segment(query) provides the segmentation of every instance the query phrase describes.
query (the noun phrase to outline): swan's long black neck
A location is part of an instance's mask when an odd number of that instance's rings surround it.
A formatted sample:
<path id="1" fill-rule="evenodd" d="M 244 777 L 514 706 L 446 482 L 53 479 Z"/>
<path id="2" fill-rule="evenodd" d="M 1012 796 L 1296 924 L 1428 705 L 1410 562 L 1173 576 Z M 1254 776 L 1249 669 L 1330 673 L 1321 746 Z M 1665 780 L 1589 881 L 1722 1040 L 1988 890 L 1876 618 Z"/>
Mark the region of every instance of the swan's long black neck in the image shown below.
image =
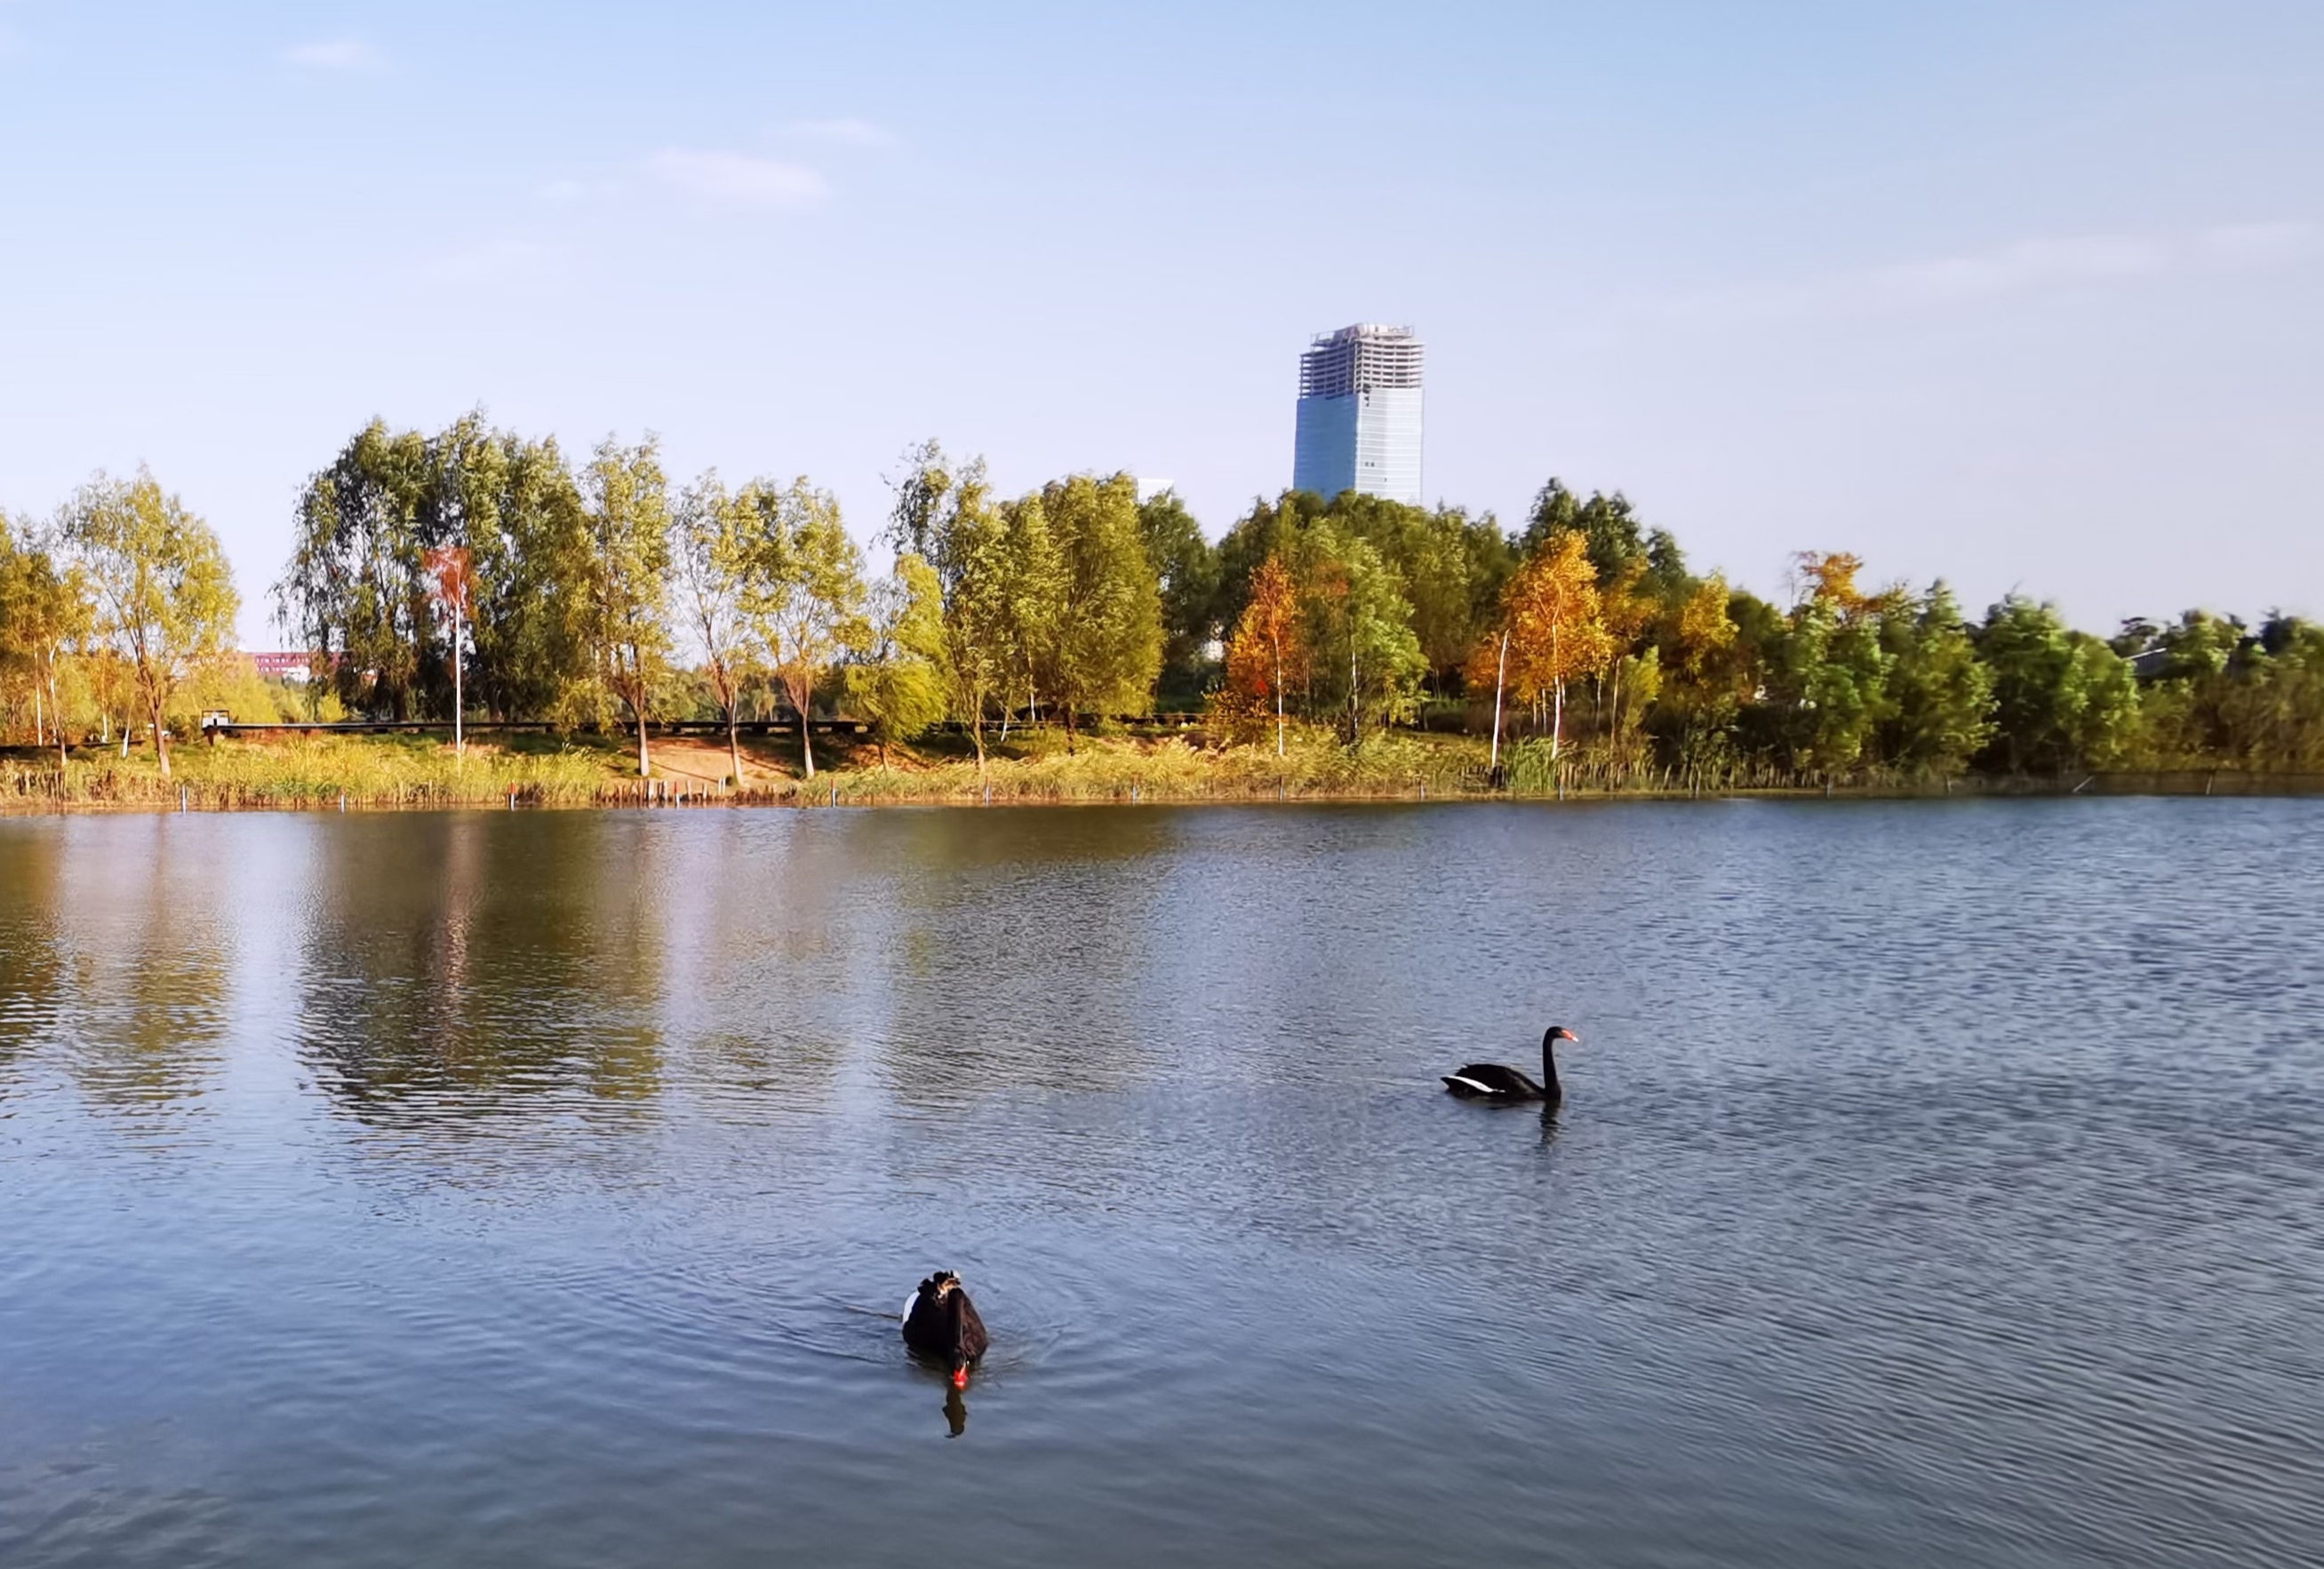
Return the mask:
<path id="1" fill-rule="evenodd" d="M 1554 1051 L 1554 1037 L 1545 1036 L 1542 1044 L 1542 1063 L 1543 1070 L 1541 1083 L 1546 1097 L 1553 1100 L 1559 1098 L 1562 1093 Z"/>

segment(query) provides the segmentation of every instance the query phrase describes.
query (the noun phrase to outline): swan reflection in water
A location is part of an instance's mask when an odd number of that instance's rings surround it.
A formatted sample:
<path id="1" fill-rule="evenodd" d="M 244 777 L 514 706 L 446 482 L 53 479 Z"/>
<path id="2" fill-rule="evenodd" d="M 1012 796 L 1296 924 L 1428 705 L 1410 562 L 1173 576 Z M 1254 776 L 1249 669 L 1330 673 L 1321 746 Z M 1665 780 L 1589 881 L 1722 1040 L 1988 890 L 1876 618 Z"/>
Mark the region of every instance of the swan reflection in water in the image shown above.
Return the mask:
<path id="1" fill-rule="evenodd" d="M 963 1389 L 947 1380 L 945 1386 L 946 1391 L 943 1408 L 951 1437 L 958 1437 L 964 1434 L 967 1421 L 967 1410 Z"/>

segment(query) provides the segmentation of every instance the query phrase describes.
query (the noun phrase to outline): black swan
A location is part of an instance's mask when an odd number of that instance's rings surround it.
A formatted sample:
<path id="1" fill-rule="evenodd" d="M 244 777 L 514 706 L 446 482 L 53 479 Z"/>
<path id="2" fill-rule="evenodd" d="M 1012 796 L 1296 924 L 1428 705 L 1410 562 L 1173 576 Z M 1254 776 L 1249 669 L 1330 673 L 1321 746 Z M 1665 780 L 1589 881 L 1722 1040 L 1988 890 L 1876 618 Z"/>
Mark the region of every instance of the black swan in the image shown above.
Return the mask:
<path id="1" fill-rule="evenodd" d="M 1554 1104 L 1562 1100 L 1562 1090 L 1554 1056 L 1554 1043 L 1559 1041 L 1579 1043 L 1579 1037 L 1562 1026 L 1552 1026 L 1545 1034 L 1542 1041 L 1543 1082 L 1537 1083 L 1517 1069 L 1497 1064 L 1473 1064 L 1462 1067 L 1456 1074 L 1443 1077 L 1448 1091 L 1458 1097 L 1508 1103 L 1530 1102 Z"/>
<path id="2" fill-rule="evenodd" d="M 955 1274 L 941 1270 L 922 1281 L 905 1308 L 901 1335 L 914 1354 L 947 1365 L 954 1387 L 965 1387 L 971 1369 L 988 1349 L 989 1337 L 979 1315 Z"/>

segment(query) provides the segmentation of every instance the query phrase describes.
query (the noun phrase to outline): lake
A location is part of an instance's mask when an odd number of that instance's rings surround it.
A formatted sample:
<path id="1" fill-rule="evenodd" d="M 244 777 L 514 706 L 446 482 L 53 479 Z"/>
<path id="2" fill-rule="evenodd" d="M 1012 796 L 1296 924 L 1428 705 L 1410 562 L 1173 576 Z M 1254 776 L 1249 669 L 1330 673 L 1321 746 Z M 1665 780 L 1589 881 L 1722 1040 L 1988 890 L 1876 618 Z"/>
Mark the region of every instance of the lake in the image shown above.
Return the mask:
<path id="1" fill-rule="evenodd" d="M 107 816 L 0 819 L 0 1556 L 13 1569 L 68 1565 L 1245 1564 L 2285 1564 L 2318 1562 L 2324 1500 L 2324 802 L 2070 799 L 1974 802 Z M 895 1315 L 936 1267 L 962 1273 L 995 1340 L 964 1397 L 902 1354 Z M 1455 1102 L 1437 1076 L 1474 1059 L 1535 1069 L 1546 1024 L 1573 1028 L 1558 1114 Z"/>

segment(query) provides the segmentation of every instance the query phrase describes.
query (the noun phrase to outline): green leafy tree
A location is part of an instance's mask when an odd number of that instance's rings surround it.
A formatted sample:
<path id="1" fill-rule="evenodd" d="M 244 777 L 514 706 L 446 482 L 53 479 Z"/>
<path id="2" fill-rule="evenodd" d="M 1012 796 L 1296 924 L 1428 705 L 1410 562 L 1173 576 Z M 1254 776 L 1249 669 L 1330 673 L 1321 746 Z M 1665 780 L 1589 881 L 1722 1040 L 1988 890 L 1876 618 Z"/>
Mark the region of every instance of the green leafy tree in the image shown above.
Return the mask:
<path id="1" fill-rule="evenodd" d="M 1382 726 L 1411 718 L 1428 665 L 1411 626 L 1412 610 L 1397 575 L 1371 545 L 1328 521 L 1310 526 L 1301 538 L 1297 571 L 1305 609 L 1305 642 L 1313 655 L 1309 669 L 1323 680 L 1348 720 L 1350 744 L 1360 741 L 1367 720 Z"/>
<path id="2" fill-rule="evenodd" d="M 1636 563 L 1645 563 L 1649 550 L 1632 504 L 1618 491 L 1610 497 L 1595 491 L 1586 501 L 1579 498 L 1558 479 L 1553 477 L 1537 493 L 1517 546 L 1524 555 L 1536 555 L 1555 535 L 1572 532 L 1583 536 L 1586 554 L 1601 583 L 1614 581 Z"/>
<path id="3" fill-rule="evenodd" d="M 1863 563 L 1849 555 L 1805 553 L 1795 563 L 1803 586 L 1770 666 L 1770 696 L 1782 711 L 1790 766 L 1831 773 L 1857 768 L 1886 711 L 1888 657 L 1878 637 L 1881 602 L 1858 590 L 1855 581 Z"/>
<path id="4" fill-rule="evenodd" d="M 167 494 L 142 466 L 134 480 L 116 481 L 100 473 L 77 492 L 60 518 L 59 531 L 91 589 L 96 607 L 95 630 L 125 666 L 153 730 L 157 758 L 163 779 L 171 776 L 167 724 L 169 706 L 180 685 L 203 664 L 229 647 L 240 606 L 226 560 L 215 532 L 175 496 Z"/>
<path id="5" fill-rule="evenodd" d="M 1149 708 L 1161 656 L 1163 635 L 1158 583 L 1144 549 L 1134 480 L 1119 473 L 1102 479 L 1080 474 L 1048 484 L 1039 497 L 1041 510 L 1057 541 L 1063 590 L 1052 626 L 1048 685 L 1065 721 L 1071 750 L 1080 714 L 1145 713 Z"/>
<path id="6" fill-rule="evenodd" d="M 1219 555 L 1174 491 L 1167 491 L 1139 504 L 1139 525 L 1148 563 L 1157 582 L 1163 637 L 1159 682 L 1164 691 L 1188 701 L 1199 693 L 1207 660 L 1204 649 L 1220 636 L 1220 626 L 1211 619 L 1220 586 L 1221 565 Z"/>
<path id="7" fill-rule="evenodd" d="M 554 440 L 535 441 L 488 428 L 480 412 L 463 417 L 428 443 L 429 481 L 420 504 L 425 533 L 434 542 L 467 548 L 474 579 L 470 611 L 469 684 L 493 718 L 540 717 L 571 724 L 598 715 L 600 700 L 590 635 L 595 563 L 592 532 L 574 475 Z"/>
<path id="8" fill-rule="evenodd" d="M 944 652 L 940 664 L 951 711 L 969 729 L 976 753 L 981 784 L 988 778 L 983 729 L 988 706 L 1011 678 L 1014 641 L 1009 600 L 1008 522 L 993 501 L 982 461 L 955 467 L 934 441 L 908 451 L 906 474 L 892 484 L 897 496 L 886 536 L 900 555 L 916 555 L 926 560 L 937 575 Z"/>
<path id="9" fill-rule="evenodd" d="M 2121 756 L 2138 717 L 2138 693 L 2129 665 L 2102 640 L 2067 628 L 2055 607 L 2013 594 L 1991 608 L 1976 638 L 1978 655 L 1993 674 L 1996 729 L 1981 760 L 2011 772 L 2059 771 L 2076 766 L 2104 766 Z"/>
<path id="10" fill-rule="evenodd" d="M 1065 652 L 1060 636 L 1069 608 L 1070 582 L 1063 546 L 1051 526 L 1044 496 L 1036 493 L 1001 506 L 1005 529 L 1005 562 L 1001 572 L 1005 643 L 1002 656 L 1010 674 L 1003 685 L 1002 729 L 1004 739 L 1017 695 L 1023 694 L 1030 719 L 1038 719 L 1044 694 L 1055 697 Z"/>
<path id="11" fill-rule="evenodd" d="M 745 488 L 742 502 L 758 514 L 757 561 L 742 606 L 766 655 L 770 667 L 799 720 L 805 776 L 816 776 L 809 722 L 813 693 L 825 674 L 848 649 L 862 643 L 869 634 L 863 617 L 866 592 L 859 552 L 845 530 L 836 498 L 801 477 L 781 490 L 761 482 Z"/>
<path id="12" fill-rule="evenodd" d="M 1255 498 L 1250 509 L 1229 528 L 1219 543 L 1220 583 L 1209 619 L 1214 625 L 1231 628 L 1240 622 L 1259 566 L 1272 555 L 1291 564 L 1300 556 L 1300 541 L 1308 525 L 1327 514 L 1326 502 L 1311 492 L 1285 491 L 1274 501 Z"/>
<path id="13" fill-rule="evenodd" d="M 1978 657 L 1973 638 L 1948 586 L 1941 581 L 1932 584 L 1910 612 L 1884 616 L 1881 629 L 1882 646 L 1889 657 L 1887 708 L 1878 746 L 1886 761 L 1909 770 L 1948 775 L 1960 773 L 1992 738 L 1995 704 L 1992 673 Z"/>
<path id="14" fill-rule="evenodd" d="M 639 775 L 651 772 L 647 729 L 656 690 L 667 670 L 669 644 L 668 581 L 671 566 L 669 495 L 656 438 L 650 435 L 637 446 L 625 447 L 610 435 L 596 447 L 584 474 L 585 515 L 593 557 L 586 605 L 589 642 L 603 686 L 625 706 L 636 729 Z"/>
<path id="15" fill-rule="evenodd" d="M 1474 520 L 1460 509 L 1440 508 L 1433 511 L 1349 491 L 1337 496 L 1325 514 L 1338 527 L 1370 544 L 1396 575 L 1412 611 L 1411 625 L 1439 692 L 1446 691 L 1491 618 L 1499 590 L 1514 568 L 1514 555 L 1491 515 Z"/>
<path id="16" fill-rule="evenodd" d="M 689 630 L 703 652 L 709 685 L 727 730 L 733 781 L 743 784 L 746 774 L 739 749 L 739 717 L 743 684 L 750 672 L 753 638 L 746 606 L 754 586 L 752 509 L 737 502 L 712 469 L 682 491 L 673 516 L 672 552 L 678 601 Z"/>
<path id="17" fill-rule="evenodd" d="M 844 669 L 844 686 L 851 711 L 869 723 L 885 769 L 890 746 L 914 739 L 942 719 L 946 706 L 943 664 L 945 644 L 941 588 L 935 570 L 917 555 L 907 553 L 897 559 L 894 574 L 875 586 L 871 596 L 868 640 L 859 658 Z"/>
<path id="18" fill-rule="evenodd" d="M 418 432 L 394 432 L 375 418 L 351 440 L 329 466 L 310 477 L 300 498 L 294 554 L 273 592 L 280 623 L 315 652 L 331 656 L 322 669 L 348 707 L 382 707 L 398 720 L 409 718 L 422 670 L 436 663 L 436 629 L 423 563 L 428 547 L 447 543 L 423 519 L 433 464 L 427 439 Z"/>

